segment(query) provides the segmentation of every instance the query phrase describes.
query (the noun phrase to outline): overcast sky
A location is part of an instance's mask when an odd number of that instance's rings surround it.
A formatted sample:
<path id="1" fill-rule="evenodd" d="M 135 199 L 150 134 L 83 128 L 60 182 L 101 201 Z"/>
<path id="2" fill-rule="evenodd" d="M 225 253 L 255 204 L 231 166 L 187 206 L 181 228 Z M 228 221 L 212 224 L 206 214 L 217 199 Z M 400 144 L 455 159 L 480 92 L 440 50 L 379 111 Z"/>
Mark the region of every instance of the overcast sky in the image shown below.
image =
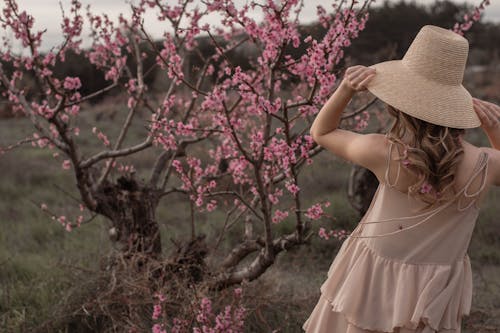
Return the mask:
<path id="1" fill-rule="evenodd" d="M 47 50 L 51 47 L 57 45 L 62 41 L 60 32 L 61 12 L 59 4 L 59 0 L 18 0 L 20 10 L 26 10 L 35 17 L 35 28 L 40 29 L 46 28 L 47 30 L 43 37 L 42 50 Z M 119 12 L 126 13 L 130 13 L 129 0 L 82 0 L 83 7 L 82 14 L 84 18 L 85 25 L 84 30 L 84 36 L 88 34 L 88 23 L 85 8 L 87 4 L 91 5 L 92 12 L 97 13 L 106 13 L 112 18 L 116 20 Z M 321 3 L 324 7 L 334 1 L 316 0 L 304 0 L 306 4 L 300 15 L 301 22 L 309 22 L 315 19 L 316 15 L 316 5 Z M 153 37 L 158 38 L 165 30 L 165 22 L 158 22 L 154 17 L 154 13 L 150 10 L 145 20 L 147 30 Z M 483 22 L 500 22 L 500 0 L 491 0 L 491 3 L 486 8 L 483 15 Z M 66 14 L 69 14 L 71 0 L 62 0 Z M 434 2 L 434 0 L 413 0 L 419 4 L 429 4 Z M 473 5 L 479 5 L 481 0 L 466 1 Z M 218 17 L 210 17 L 210 23 L 213 24 L 218 21 Z M 371 6 L 376 6 L 382 3 L 382 0 L 378 0 Z M 89 41 L 84 37 L 84 46 L 89 46 Z M 242 0 L 235 0 L 240 5 L 247 1 Z M 14 44 L 14 49 L 19 51 L 19 45 Z M 453 0 L 452 2 L 461 3 L 465 2 Z M 259 13 L 255 13 L 256 17 L 259 18 Z M 4 6 L 2 1 L 0 8 Z M 177 3 L 177 1 L 172 1 L 172 3 Z M 332 7 L 326 7 L 331 10 Z M 6 34 L 3 30 L 1 33 Z"/>

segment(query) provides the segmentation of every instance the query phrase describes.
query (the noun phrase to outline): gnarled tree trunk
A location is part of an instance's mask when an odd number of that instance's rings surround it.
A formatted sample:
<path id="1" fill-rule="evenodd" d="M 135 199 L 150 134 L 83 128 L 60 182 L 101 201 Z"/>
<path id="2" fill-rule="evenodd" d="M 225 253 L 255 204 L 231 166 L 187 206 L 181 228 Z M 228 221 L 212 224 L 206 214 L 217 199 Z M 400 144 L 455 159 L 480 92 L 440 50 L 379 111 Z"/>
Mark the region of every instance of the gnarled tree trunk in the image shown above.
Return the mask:
<path id="1" fill-rule="evenodd" d="M 95 196 L 98 205 L 97 206 L 96 212 L 108 217 L 112 223 L 112 227 L 110 230 L 110 237 L 119 244 L 119 248 L 122 253 L 128 256 L 135 254 L 143 254 L 151 257 L 158 258 L 161 254 L 162 248 L 159 225 L 156 220 L 155 213 L 158 202 L 158 192 L 138 182 L 130 176 L 128 177 L 122 176 L 114 183 L 106 181 L 99 187 Z"/>

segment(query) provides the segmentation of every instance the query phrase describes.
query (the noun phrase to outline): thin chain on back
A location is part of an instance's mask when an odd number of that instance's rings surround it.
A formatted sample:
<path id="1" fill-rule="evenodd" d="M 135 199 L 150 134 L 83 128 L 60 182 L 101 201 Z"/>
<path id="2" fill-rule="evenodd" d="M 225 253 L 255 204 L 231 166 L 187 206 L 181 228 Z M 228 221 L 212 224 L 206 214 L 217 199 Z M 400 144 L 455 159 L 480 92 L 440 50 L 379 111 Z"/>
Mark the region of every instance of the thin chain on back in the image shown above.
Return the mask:
<path id="1" fill-rule="evenodd" d="M 398 220 L 410 219 L 424 216 L 430 213 L 427 217 L 412 226 L 392 232 L 378 235 L 364 236 L 359 236 L 359 234 L 362 230 L 362 228 L 356 233 L 354 232 L 347 237 L 356 238 L 372 238 L 392 235 L 412 229 L 429 220 L 433 216 L 452 204 L 458 199 L 457 204 L 457 211 L 463 211 L 469 208 L 477 200 L 472 200 L 470 204 L 464 208 L 460 208 L 460 202 L 462 191 L 465 197 L 473 197 L 478 195 L 484 188 L 486 184 L 486 179 L 488 164 L 488 159 L 489 155 L 482 151 L 481 152 L 474 168 L 473 174 L 462 189 L 457 192 L 454 198 L 437 208 L 417 215 L 393 218 L 374 221 L 363 221 L 358 224 L 358 226 L 368 224 L 388 222 Z M 467 189 L 475 178 L 483 169 L 484 171 L 480 188 L 474 194 L 468 194 Z M 388 157 L 387 159 L 388 163 L 386 171 L 386 181 L 389 186 L 394 186 L 389 183 L 388 171 L 393 142 L 391 140 L 390 144 Z M 398 176 L 400 167 L 398 163 Z"/>
<path id="2" fill-rule="evenodd" d="M 465 197 L 471 197 L 475 196 L 480 193 L 483 189 L 485 185 L 485 181 L 487 170 L 483 175 L 481 188 L 473 194 L 467 194 L 465 190 L 468 188 L 477 174 L 475 171 L 479 171 L 484 162 L 486 169 L 488 165 L 487 162 L 488 158 L 488 154 L 484 152 L 481 152 L 477 160 L 473 170 L 473 174 L 467 182 L 462 188 L 461 190 L 457 192 L 457 195 L 463 191 Z M 399 178 L 401 168 L 400 163 L 397 164 L 398 166 L 396 178 L 393 184 L 390 183 L 389 174 L 390 164 L 390 160 L 392 153 L 392 149 L 394 142 L 390 141 L 390 145 L 388 150 L 385 176 L 385 181 L 388 186 L 394 187 L 397 182 Z M 466 210 L 470 205 L 465 208 Z M 464 210 L 459 208 L 460 211 Z"/>

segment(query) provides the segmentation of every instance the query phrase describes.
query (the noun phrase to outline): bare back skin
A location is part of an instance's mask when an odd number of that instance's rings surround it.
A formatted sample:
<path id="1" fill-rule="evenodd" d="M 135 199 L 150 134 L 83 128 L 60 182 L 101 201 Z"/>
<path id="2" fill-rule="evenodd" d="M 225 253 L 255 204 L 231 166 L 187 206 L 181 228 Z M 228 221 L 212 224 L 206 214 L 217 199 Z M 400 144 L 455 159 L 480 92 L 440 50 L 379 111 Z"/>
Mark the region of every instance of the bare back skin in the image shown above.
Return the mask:
<path id="1" fill-rule="evenodd" d="M 477 147 L 462 139 L 462 143 L 464 152 L 462 160 L 459 162 L 454 185 L 455 192 L 460 191 L 472 177 L 474 169 L 478 161 L 481 151 L 487 152 L 492 150 L 491 148 L 481 147 Z M 393 182 L 397 180 L 392 188 L 403 193 L 407 193 L 407 189 L 417 181 L 417 177 L 400 164 L 399 176 L 397 176 L 398 170 L 398 165 L 400 162 L 395 159 L 404 155 L 399 144 L 395 144 L 391 155 L 389 169 L 389 178 Z M 494 184 L 493 173 L 487 170 L 486 175 L 485 186 L 477 198 L 475 205 L 479 207 L 486 196 L 490 186 Z M 481 187 L 483 175 L 485 171 L 481 171 L 475 176 L 467 190 L 468 194 L 476 193 Z M 380 174 L 375 174 L 380 182 L 385 182 L 384 178 L 385 170 L 381 170 Z M 475 198 L 462 198 L 462 202 L 466 205 Z M 386 151 L 388 151 L 389 142 L 387 139 L 387 144 Z"/>

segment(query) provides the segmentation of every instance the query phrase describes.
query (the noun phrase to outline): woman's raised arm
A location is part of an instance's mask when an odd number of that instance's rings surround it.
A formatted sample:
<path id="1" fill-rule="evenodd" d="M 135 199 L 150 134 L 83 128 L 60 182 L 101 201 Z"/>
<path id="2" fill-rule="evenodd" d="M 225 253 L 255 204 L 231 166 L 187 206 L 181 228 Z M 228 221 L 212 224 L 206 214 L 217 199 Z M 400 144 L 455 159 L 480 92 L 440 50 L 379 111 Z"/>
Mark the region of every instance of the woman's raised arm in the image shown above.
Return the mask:
<path id="1" fill-rule="evenodd" d="M 485 132 L 493 149 L 488 148 L 490 169 L 493 177 L 493 184 L 500 187 L 500 120 L 499 122 L 500 114 L 500 107 L 495 104 L 475 98 L 473 98 L 474 109 L 481 121 L 481 127 Z"/>

